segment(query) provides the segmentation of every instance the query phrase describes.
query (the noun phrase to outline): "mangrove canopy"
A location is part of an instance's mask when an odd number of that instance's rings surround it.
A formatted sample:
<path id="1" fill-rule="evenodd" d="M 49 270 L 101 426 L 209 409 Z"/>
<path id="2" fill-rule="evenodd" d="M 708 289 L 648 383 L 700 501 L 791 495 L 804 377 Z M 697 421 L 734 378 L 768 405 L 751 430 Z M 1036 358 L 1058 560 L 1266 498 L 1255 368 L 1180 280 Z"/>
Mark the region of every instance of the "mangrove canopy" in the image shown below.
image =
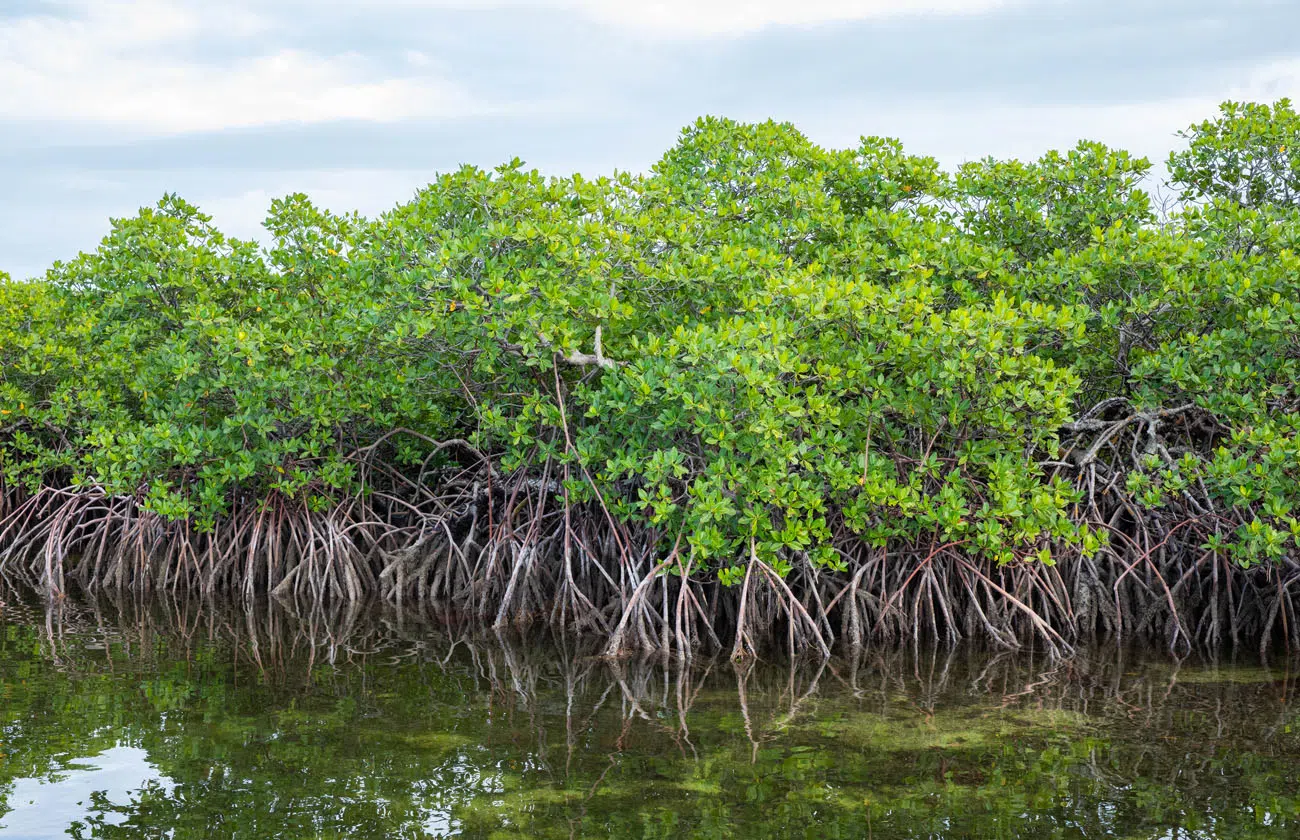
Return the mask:
<path id="1" fill-rule="evenodd" d="M 283 598 L 309 603 L 378 598 L 400 605 L 435 606 L 497 625 L 540 620 L 605 635 L 610 654 L 643 647 L 685 655 L 706 646 L 745 656 L 774 641 L 811 651 L 888 639 L 973 637 L 1007 648 L 1033 640 L 1060 652 L 1095 637 L 1153 638 L 1172 647 L 1299 645 L 1300 504 L 1300 118 L 1285 99 L 1272 105 L 1226 103 L 1217 116 L 1186 130 L 1167 167 L 1177 206 L 1155 206 L 1150 162 L 1091 141 L 1032 161 L 978 160 L 950 172 L 889 139 L 865 138 L 854 149 L 824 150 L 788 124 L 699 119 L 648 173 L 546 178 L 516 160 L 490 171 L 464 166 L 376 220 L 324 211 L 299 194 L 272 203 L 264 245 L 224 237 L 197 208 L 173 195 L 114 225 L 99 247 L 28 281 L 0 278 L 0 566 L 6 576 L 55 596 L 74 589 Z"/>

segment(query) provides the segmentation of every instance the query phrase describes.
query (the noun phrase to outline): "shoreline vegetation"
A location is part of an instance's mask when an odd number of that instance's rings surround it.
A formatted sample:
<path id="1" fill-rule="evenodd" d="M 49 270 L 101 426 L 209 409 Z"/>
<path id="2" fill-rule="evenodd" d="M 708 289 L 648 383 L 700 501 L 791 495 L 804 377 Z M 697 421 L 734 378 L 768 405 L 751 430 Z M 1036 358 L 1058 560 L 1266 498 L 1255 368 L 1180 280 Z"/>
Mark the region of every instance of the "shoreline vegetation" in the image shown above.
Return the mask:
<path id="1" fill-rule="evenodd" d="M 1217 116 L 1187 129 L 1167 165 L 1176 203 L 1159 208 L 1142 188 L 1151 163 L 1092 142 L 1030 162 L 981 160 L 948 172 L 890 139 L 866 138 L 853 150 L 822 150 L 788 124 L 699 119 L 647 175 L 545 178 L 515 160 L 490 172 L 465 166 L 377 220 L 325 212 L 297 194 L 271 204 L 266 247 L 222 236 L 199 210 L 174 195 L 115 224 L 99 247 L 26 282 L 0 277 L 0 576 L 54 598 L 73 592 L 195 596 L 249 602 L 268 594 L 304 609 L 373 599 L 402 608 L 437 608 L 495 628 L 539 622 L 600 637 L 608 657 L 646 650 L 685 659 L 705 650 L 744 659 L 772 646 L 818 655 L 875 644 L 972 639 L 1001 649 L 1037 645 L 1058 656 L 1095 641 L 1149 641 L 1173 651 L 1300 649 L 1300 258 L 1300 117 L 1284 99 L 1274 104 L 1225 103 Z"/>

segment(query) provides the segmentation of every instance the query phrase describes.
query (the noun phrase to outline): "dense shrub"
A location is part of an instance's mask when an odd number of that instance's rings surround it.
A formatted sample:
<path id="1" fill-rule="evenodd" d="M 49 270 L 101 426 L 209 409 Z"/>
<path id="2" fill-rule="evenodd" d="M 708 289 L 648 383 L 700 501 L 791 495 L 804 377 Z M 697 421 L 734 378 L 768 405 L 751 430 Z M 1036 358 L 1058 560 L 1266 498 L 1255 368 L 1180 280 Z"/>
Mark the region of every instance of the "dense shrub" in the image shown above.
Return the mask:
<path id="1" fill-rule="evenodd" d="M 678 572 L 738 584 L 757 561 L 781 576 L 795 566 L 845 573 L 862 551 L 887 550 L 925 560 L 941 549 L 994 566 L 1107 553 L 1142 558 L 1170 544 L 1187 559 L 1227 556 L 1244 566 L 1296 552 L 1300 495 L 1300 288 L 1299 121 L 1285 100 L 1273 106 L 1226 104 L 1219 118 L 1188 129 L 1188 148 L 1169 160 L 1186 205 L 1160 220 L 1142 188 L 1150 163 L 1092 142 L 1030 162 L 982 160 L 950 174 L 888 139 L 866 138 L 853 150 L 822 150 L 788 124 L 698 120 L 645 176 L 545 178 L 514 161 L 491 172 L 463 167 L 377 220 L 331 215 L 297 195 L 272 204 L 266 247 L 223 237 L 197 209 L 174 196 L 115 224 L 99 248 L 28 282 L 0 282 L 0 457 L 11 494 L 59 488 L 137 499 L 140 508 L 209 532 L 239 504 L 293 500 L 319 512 L 378 491 L 377 475 L 437 492 L 437 477 L 472 467 L 495 481 L 527 479 L 567 505 L 599 505 L 612 520 L 641 528 Z"/>

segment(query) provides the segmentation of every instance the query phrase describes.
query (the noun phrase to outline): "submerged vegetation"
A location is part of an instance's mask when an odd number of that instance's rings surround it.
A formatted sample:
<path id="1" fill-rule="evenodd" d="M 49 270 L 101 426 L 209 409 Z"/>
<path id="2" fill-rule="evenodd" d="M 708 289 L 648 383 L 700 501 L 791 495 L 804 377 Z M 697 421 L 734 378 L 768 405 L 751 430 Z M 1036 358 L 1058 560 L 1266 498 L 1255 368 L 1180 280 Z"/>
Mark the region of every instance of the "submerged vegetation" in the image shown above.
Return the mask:
<path id="1" fill-rule="evenodd" d="M 1174 648 L 1299 646 L 1300 504 L 1300 116 L 1285 102 L 1235 105 L 1183 133 L 1187 145 L 1168 160 L 1179 206 L 1159 211 L 1142 188 L 1151 164 L 1093 142 L 1031 162 L 982 160 L 948 173 L 890 140 L 869 137 L 850 150 L 822 150 L 786 124 L 700 119 L 645 176 L 543 178 L 515 161 L 488 172 L 466 166 L 375 221 L 323 212 L 299 194 L 272 204 L 265 247 L 224 237 L 198 209 L 173 196 L 115 225 L 100 247 L 27 282 L 0 279 L 0 570 L 53 596 L 73 589 L 279 598 L 310 605 L 377 597 L 398 606 L 432 605 L 499 626 L 533 620 L 603 634 L 609 655 L 647 648 L 687 657 L 703 646 L 744 657 L 773 642 L 821 652 L 880 640 L 977 638 L 1004 648 L 1035 641 L 1058 652 L 1097 637 L 1154 639 Z"/>
<path id="2" fill-rule="evenodd" d="M 635 837 L 640 838 L 965 837 L 1286 838 L 1300 825 L 1300 708 L 1296 704 L 1297 674 L 1283 662 L 1245 667 L 1091 650 L 1063 662 L 1025 653 L 988 655 L 958 645 L 937 650 L 877 649 L 826 662 L 672 661 L 654 655 L 607 661 L 590 655 L 599 640 L 540 632 L 522 640 L 336 603 L 329 617 L 295 616 L 274 601 L 237 610 L 154 598 L 146 605 L 68 598 L 29 609 L 9 601 L 0 622 L 0 682 L 6 750 L 0 765 L 0 832 L 20 836 L 135 837 Z M 114 768 L 89 779 L 84 770 L 102 762 Z"/>

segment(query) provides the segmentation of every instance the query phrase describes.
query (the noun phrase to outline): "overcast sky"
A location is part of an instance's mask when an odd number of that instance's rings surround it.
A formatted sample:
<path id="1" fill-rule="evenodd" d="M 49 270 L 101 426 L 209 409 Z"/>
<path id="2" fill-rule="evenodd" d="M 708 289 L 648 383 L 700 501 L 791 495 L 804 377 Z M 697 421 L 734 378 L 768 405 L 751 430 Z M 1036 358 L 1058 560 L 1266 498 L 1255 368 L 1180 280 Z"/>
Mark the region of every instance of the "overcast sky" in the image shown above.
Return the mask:
<path id="1" fill-rule="evenodd" d="M 408 197 L 435 175 L 465 162 L 491 166 L 517 156 L 551 174 L 645 169 L 670 145 L 682 126 L 703 114 L 790 120 L 824 146 L 852 146 L 860 135 L 896 135 L 914 152 L 934 155 L 948 166 L 987 155 L 1026 157 L 1092 138 L 1161 160 L 1179 143 L 1173 132 L 1212 113 L 1222 99 L 1300 98 L 1300 0 L 365 0 L 0 0 L 0 268 L 25 277 L 96 245 L 111 217 L 128 215 L 171 190 L 198 204 L 231 234 L 256 237 L 271 198 L 302 190 L 332 209 L 377 213 Z"/>

